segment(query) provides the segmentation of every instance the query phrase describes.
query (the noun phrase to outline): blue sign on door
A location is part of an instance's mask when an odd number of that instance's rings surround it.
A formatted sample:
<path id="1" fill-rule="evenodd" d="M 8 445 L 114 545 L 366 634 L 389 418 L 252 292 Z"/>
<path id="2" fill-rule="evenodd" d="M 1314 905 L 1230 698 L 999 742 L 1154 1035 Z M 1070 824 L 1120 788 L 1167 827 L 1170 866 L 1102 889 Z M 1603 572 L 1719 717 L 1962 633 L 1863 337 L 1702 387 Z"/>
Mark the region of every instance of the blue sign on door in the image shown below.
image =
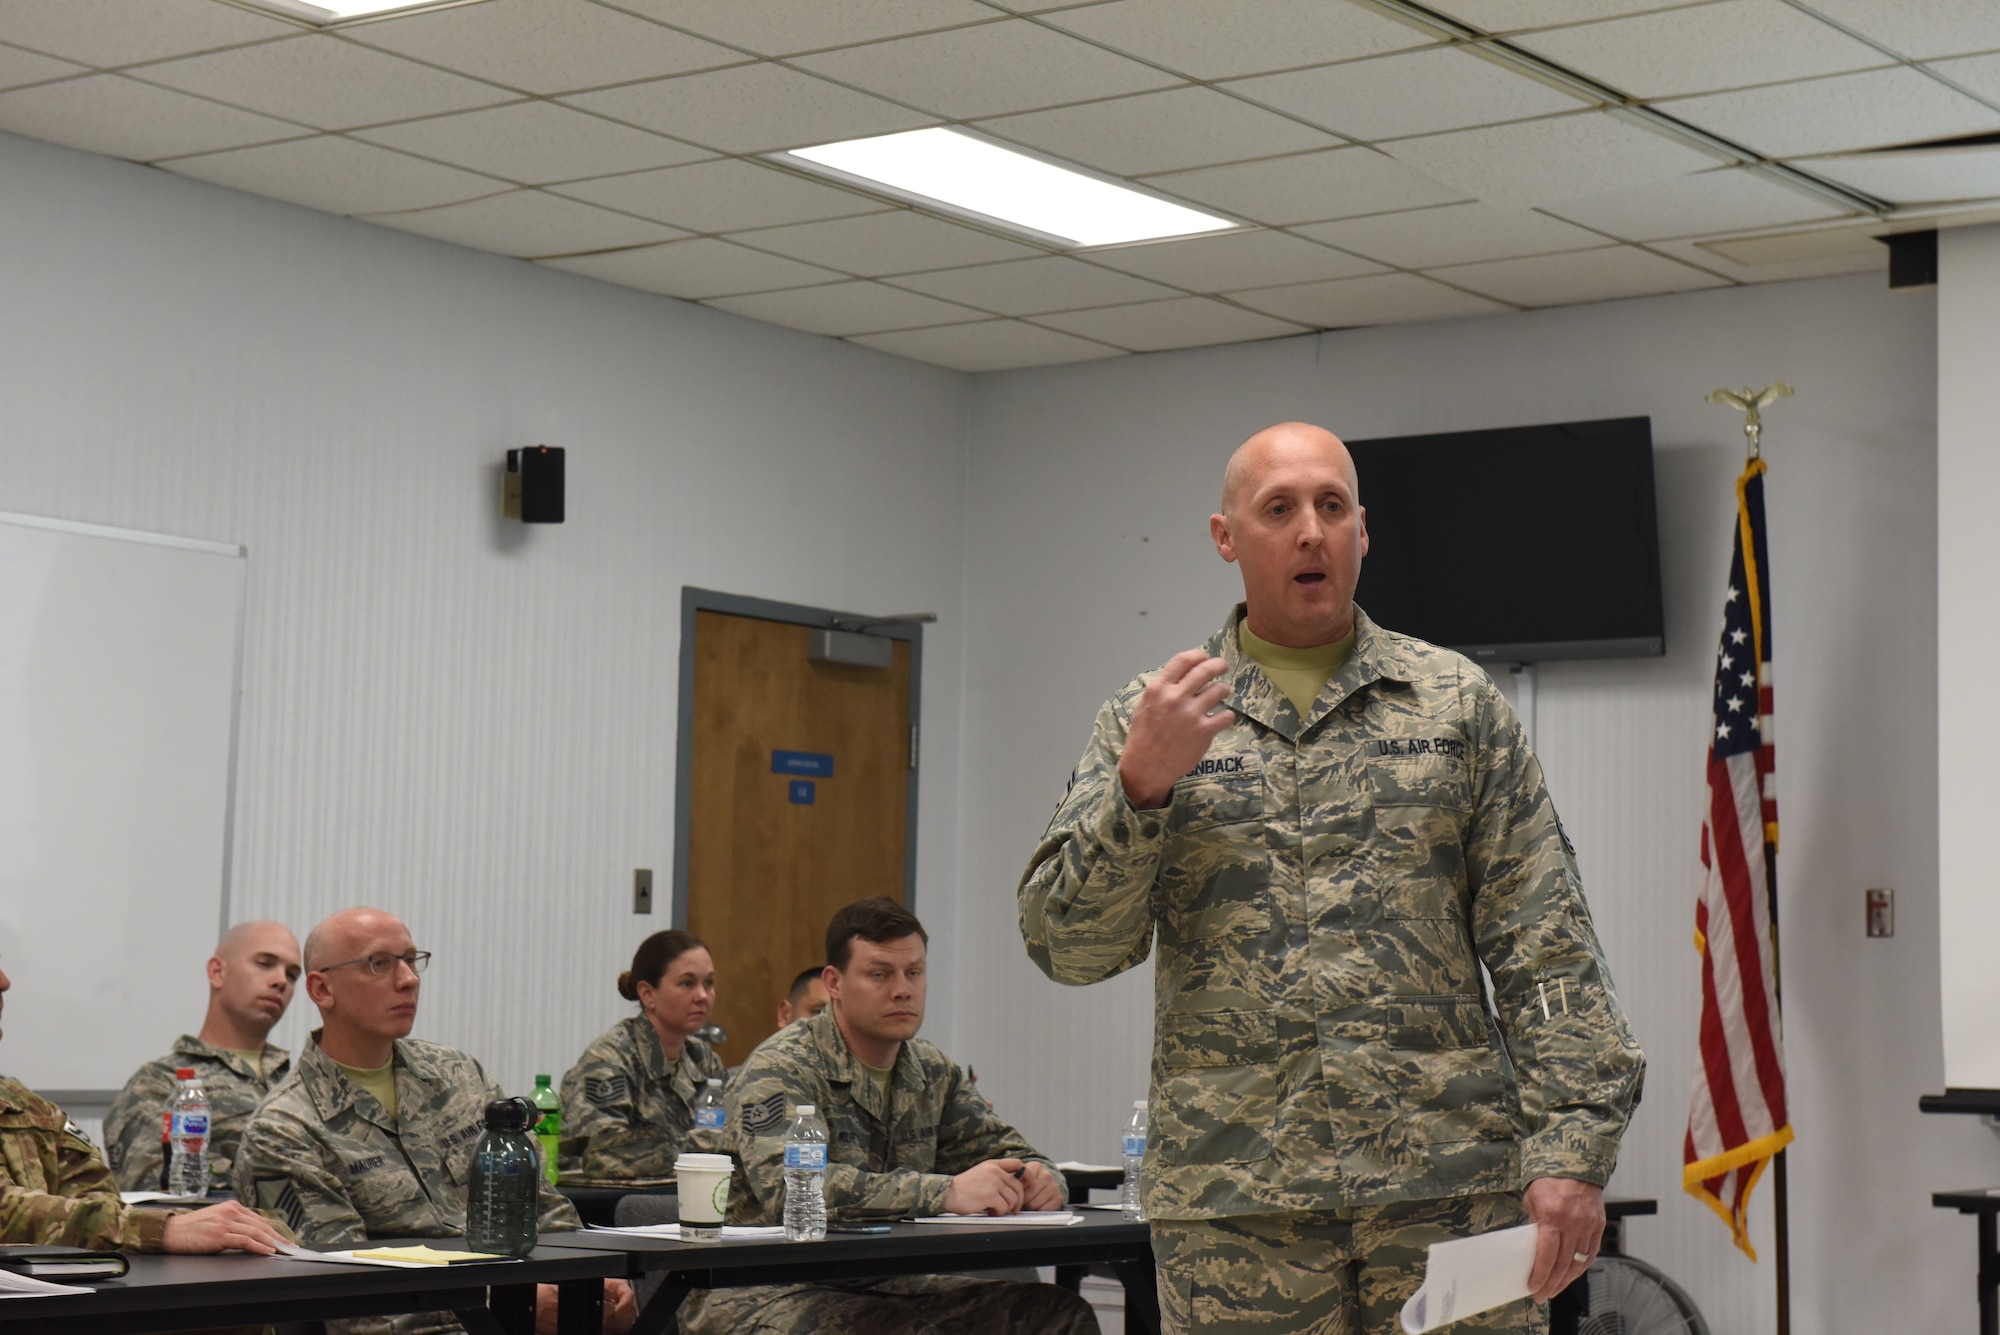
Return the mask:
<path id="1" fill-rule="evenodd" d="M 815 804 L 815 783 L 811 780 L 794 780 L 788 782 L 790 804 L 811 805 Z"/>
<path id="2" fill-rule="evenodd" d="M 820 778 L 832 778 L 834 773 L 834 758 L 831 754 L 796 751 L 774 750 L 772 754 L 771 768 L 773 773 Z"/>

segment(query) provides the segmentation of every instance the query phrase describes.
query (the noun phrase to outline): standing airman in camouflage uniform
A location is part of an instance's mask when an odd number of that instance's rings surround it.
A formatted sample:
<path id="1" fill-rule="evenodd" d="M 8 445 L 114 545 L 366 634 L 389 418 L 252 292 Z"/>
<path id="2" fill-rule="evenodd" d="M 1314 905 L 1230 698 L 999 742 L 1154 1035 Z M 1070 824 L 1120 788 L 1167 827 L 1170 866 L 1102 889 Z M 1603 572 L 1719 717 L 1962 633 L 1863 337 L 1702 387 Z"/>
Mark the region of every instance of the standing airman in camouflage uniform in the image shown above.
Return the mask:
<path id="1" fill-rule="evenodd" d="M 1247 599 L 1208 643 L 1133 681 L 1102 707 L 1089 745 L 1018 890 L 1021 927 L 1031 958 L 1055 981 L 1085 985 L 1133 967 L 1158 946 L 1150 1140 L 1143 1178 L 1167 1326 L 1174 1330 L 1391 1332 L 1431 1242 L 1533 1219 L 1542 1229 L 1530 1286 L 1541 1302 L 1582 1273 L 1597 1251 L 1603 1224 L 1601 1193 L 1641 1087 L 1644 1060 L 1624 1021 L 1584 902 L 1577 867 L 1519 723 L 1485 673 L 1459 655 L 1378 628 L 1351 602 L 1367 540 L 1352 461 L 1335 437 L 1290 423 L 1252 437 L 1232 458 L 1211 533 L 1224 560 L 1240 562 Z M 1525 1300 L 1453 1328 L 1533 1331 L 1545 1316 Z M 1482 996 L 1480 965 L 1492 974 L 1493 1012 Z"/>
<path id="2" fill-rule="evenodd" d="M 828 930 L 827 1011 L 777 1031 L 752 1052 L 729 1089 L 730 1123 L 741 1170 L 731 1187 L 730 1223 L 767 1225 L 783 1222 L 783 1140 L 800 1104 L 813 1104 L 829 1131 L 824 1187 L 829 1220 L 883 1220 L 948 1213 L 997 1215 L 1062 1208 L 1067 1192 L 1060 1174 L 973 1090 L 960 1066 L 915 1035 L 924 1015 L 926 936 L 917 919 L 891 900 L 877 898 L 850 905 L 837 912 Z M 931 1335 L 943 1331 L 996 1335 L 1086 1335 L 1096 1329 L 1094 1316 L 1080 1298 L 1054 1285 L 937 1276 L 699 1292 L 685 1302 L 680 1322 L 687 1335 L 753 1331 L 808 1335 L 836 1331 L 870 1335 Z"/>
<path id="3" fill-rule="evenodd" d="M 324 921 L 309 937 L 304 951 L 308 992 L 324 1021 L 291 1073 L 258 1108 L 241 1140 L 233 1171 L 237 1196 L 285 1219 L 309 1248 L 325 1250 L 353 1247 L 376 1237 L 463 1238 L 471 1152 L 484 1127 L 484 1106 L 505 1095 L 475 1059 L 461 1052 L 409 1038 L 427 952 L 416 951 L 403 923 L 377 910 L 354 908 Z M 327 1323 L 329 1331 L 351 1335 L 437 1335 L 462 1329 L 447 1311 Z M 539 1175 L 541 1231 L 578 1228 L 580 1222 L 572 1206 Z M 605 1329 L 626 1330 L 633 1318 L 631 1291 L 622 1281 L 607 1281 Z M 543 1303 L 553 1303 L 553 1289 L 544 1285 Z"/>
<path id="4" fill-rule="evenodd" d="M 686 931 L 672 930 L 653 934 L 638 948 L 631 967 L 618 980 L 620 995 L 641 1005 L 642 1014 L 624 1019 L 596 1039 L 562 1079 L 562 1124 L 558 1169 L 590 1179 L 668 1178 L 679 1151 L 718 1152 L 727 1148 L 722 1131 L 695 1127 L 694 1099 L 707 1080 L 726 1078 L 724 1063 L 694 1032 L 706 1025 L 714 1000 L 715 970 L 705 945 Z"/>
<path id="5" fill-rule="evenodd" d="M 132 1252 L 214 1253 L 233 1248 L 268 1256 L 287 1236 L 269 1221 L 235 1201 L 196 1210 L 149 1209 L 124 1206 L 117 1185 L 96 1150 L 61 1109 L 14 1080 L 0 1076 L 0 1244 L 60 1245 Z M 9 990 L 12 981 L 0 971 L 0 998 Z"/>
<path id="6" fill-rule="evenodd" d="M 181 1035 L 170 1054 L 145 1064 L 128 1079 L 104 1120 L 106 1157 L 123 1190 L 163 1190 L 165 1162 L 162 1119 L 166 1103 L 177 1089 L 176 1069 L 192 1068 L 210 1103 L 209 1170 L 217 1184 L 227 1185 L 236 1145 L 253 1109 L 290 1069 L 290 1053 L 267 1042 L 267 1036 L 286 1011 L 301 969 L 299 946 L 289 930 L 275 922 L 238 923 L 225 934 L 206 966 L 210 990 L 207 1014 L 199 1036 Z"/>

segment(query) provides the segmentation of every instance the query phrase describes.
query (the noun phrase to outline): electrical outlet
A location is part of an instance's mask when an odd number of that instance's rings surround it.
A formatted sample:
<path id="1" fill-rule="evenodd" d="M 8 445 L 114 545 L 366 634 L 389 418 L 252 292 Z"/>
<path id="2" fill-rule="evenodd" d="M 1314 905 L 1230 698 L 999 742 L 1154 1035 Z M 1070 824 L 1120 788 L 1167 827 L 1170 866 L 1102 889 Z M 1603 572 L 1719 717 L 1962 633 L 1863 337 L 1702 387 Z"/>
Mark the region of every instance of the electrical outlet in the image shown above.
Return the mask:
<path id="1" fill-rule="evenodd" d="M 653 910 L 652 899 L 653 889 L 651 869 L 636 869 L 634 873 L 634 903 L 633 910 L 635 914 L 651 914 Z"/>
<path id="2" fill-rule="evenodd" d="M 1871 938 L 1888 938 L 1894 935 L 1894 889 L 1870 888 L 1865 891 L 1866 917 L 1866 935 Z"/>

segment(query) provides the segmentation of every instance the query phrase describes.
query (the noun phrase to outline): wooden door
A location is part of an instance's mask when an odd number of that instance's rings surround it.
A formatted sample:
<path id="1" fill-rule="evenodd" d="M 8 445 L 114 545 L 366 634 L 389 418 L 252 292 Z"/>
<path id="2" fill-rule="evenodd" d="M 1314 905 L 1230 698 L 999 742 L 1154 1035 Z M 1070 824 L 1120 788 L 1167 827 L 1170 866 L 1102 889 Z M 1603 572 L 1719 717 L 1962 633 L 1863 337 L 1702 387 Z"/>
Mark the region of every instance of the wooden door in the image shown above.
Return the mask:
<path id="1" fill-rule="evenodd" d="M 912 738 L 910 711 L 910 644 L 894 640 L 892 666 L 878 669 L 810 662 L 806 626 L 702 610 L 695 614 L 687 873 L 687 927 L 708 943 L 718 971 L 714 1021 L 729 1032 L 721 1054 L 734 1066 L 775 1029 L 775 1007 L 799 970 L 823 963 L 826 924 L 839 906 L 874 894 L 904 901 Z"/>

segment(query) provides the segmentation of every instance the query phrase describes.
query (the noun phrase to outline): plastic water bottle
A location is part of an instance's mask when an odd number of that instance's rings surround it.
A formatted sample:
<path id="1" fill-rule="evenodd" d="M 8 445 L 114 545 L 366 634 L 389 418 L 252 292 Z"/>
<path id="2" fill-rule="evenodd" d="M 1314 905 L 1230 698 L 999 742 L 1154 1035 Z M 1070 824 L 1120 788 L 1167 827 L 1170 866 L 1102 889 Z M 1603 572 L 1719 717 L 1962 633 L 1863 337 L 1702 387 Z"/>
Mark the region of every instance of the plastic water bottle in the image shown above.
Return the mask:
<path id="1" fill-rule="evenodd" d="M 536 1143 L 527 1131 L 532 1104 L 526 1099 L 508 1098 L 486 1104 L 483 1133 L 472 1150 L 466 1205 L 466 1240 L 469 1250 L 508 1256 L 526 1256 L 535 1248 L 538 1228 L 540 1160 Z"/>
<path id="2" fill-rule="evenodd" d="M 208 1100 L 192 1068 L 178 1068 L 176 1072 L 178 1087 L 170 1105 L 168 1191 L 172 1196 L 205 1197 L 209 1188 L 208 1151 L 210 1135 L 210 1109 Z"/>
<path id="3" fill-rule="evenodd" d="M 1142 1099 L 1134 1101 L 1132 1114 L 1123 1132 L 1122 1155 L 1124 1174 L 1121 1192 L 1121 1205 L 1124 1216 L 1129 1219 L 1139 1220 L 1144 1218 L 1141 1196 L 1141 1171 L 1146 1148 L 1148 1129 L 1148 1102 Z"/>
<path id="4" fill-rule="evenodd" d="M 535 1076 L 536 1085 L 530 1101 L 541 1114 L 533 1129 L 541 1150 L 543 1172 L 549 1184 L 554 1185 L 558 1178 L 558 1153 L 561 1125 L 561 1099 L 551 1086 L 551 1075 L 539 1074 Z"/>
<path id="5" fill-rule="evenodd" d="M 710 1076 L 696 1096 L 693 1107 L 695 1129 L 720 1133 L 726 1124 L 726 1115 L 722 1094 L 722 1079 Z"/>
<path id="6" fill-rule="evenodd" d="M 785 1135 L 785 1188 L 784 1221 L 787 1241 L 820 1241 L 826 1237 L 826 1213 L 824 1193 L 824 1177 L 829 1136 L 825 1123 L 818 1117 L 815 1105 L 806 1104 L 798 1106 L 796 1117 Z"/>

